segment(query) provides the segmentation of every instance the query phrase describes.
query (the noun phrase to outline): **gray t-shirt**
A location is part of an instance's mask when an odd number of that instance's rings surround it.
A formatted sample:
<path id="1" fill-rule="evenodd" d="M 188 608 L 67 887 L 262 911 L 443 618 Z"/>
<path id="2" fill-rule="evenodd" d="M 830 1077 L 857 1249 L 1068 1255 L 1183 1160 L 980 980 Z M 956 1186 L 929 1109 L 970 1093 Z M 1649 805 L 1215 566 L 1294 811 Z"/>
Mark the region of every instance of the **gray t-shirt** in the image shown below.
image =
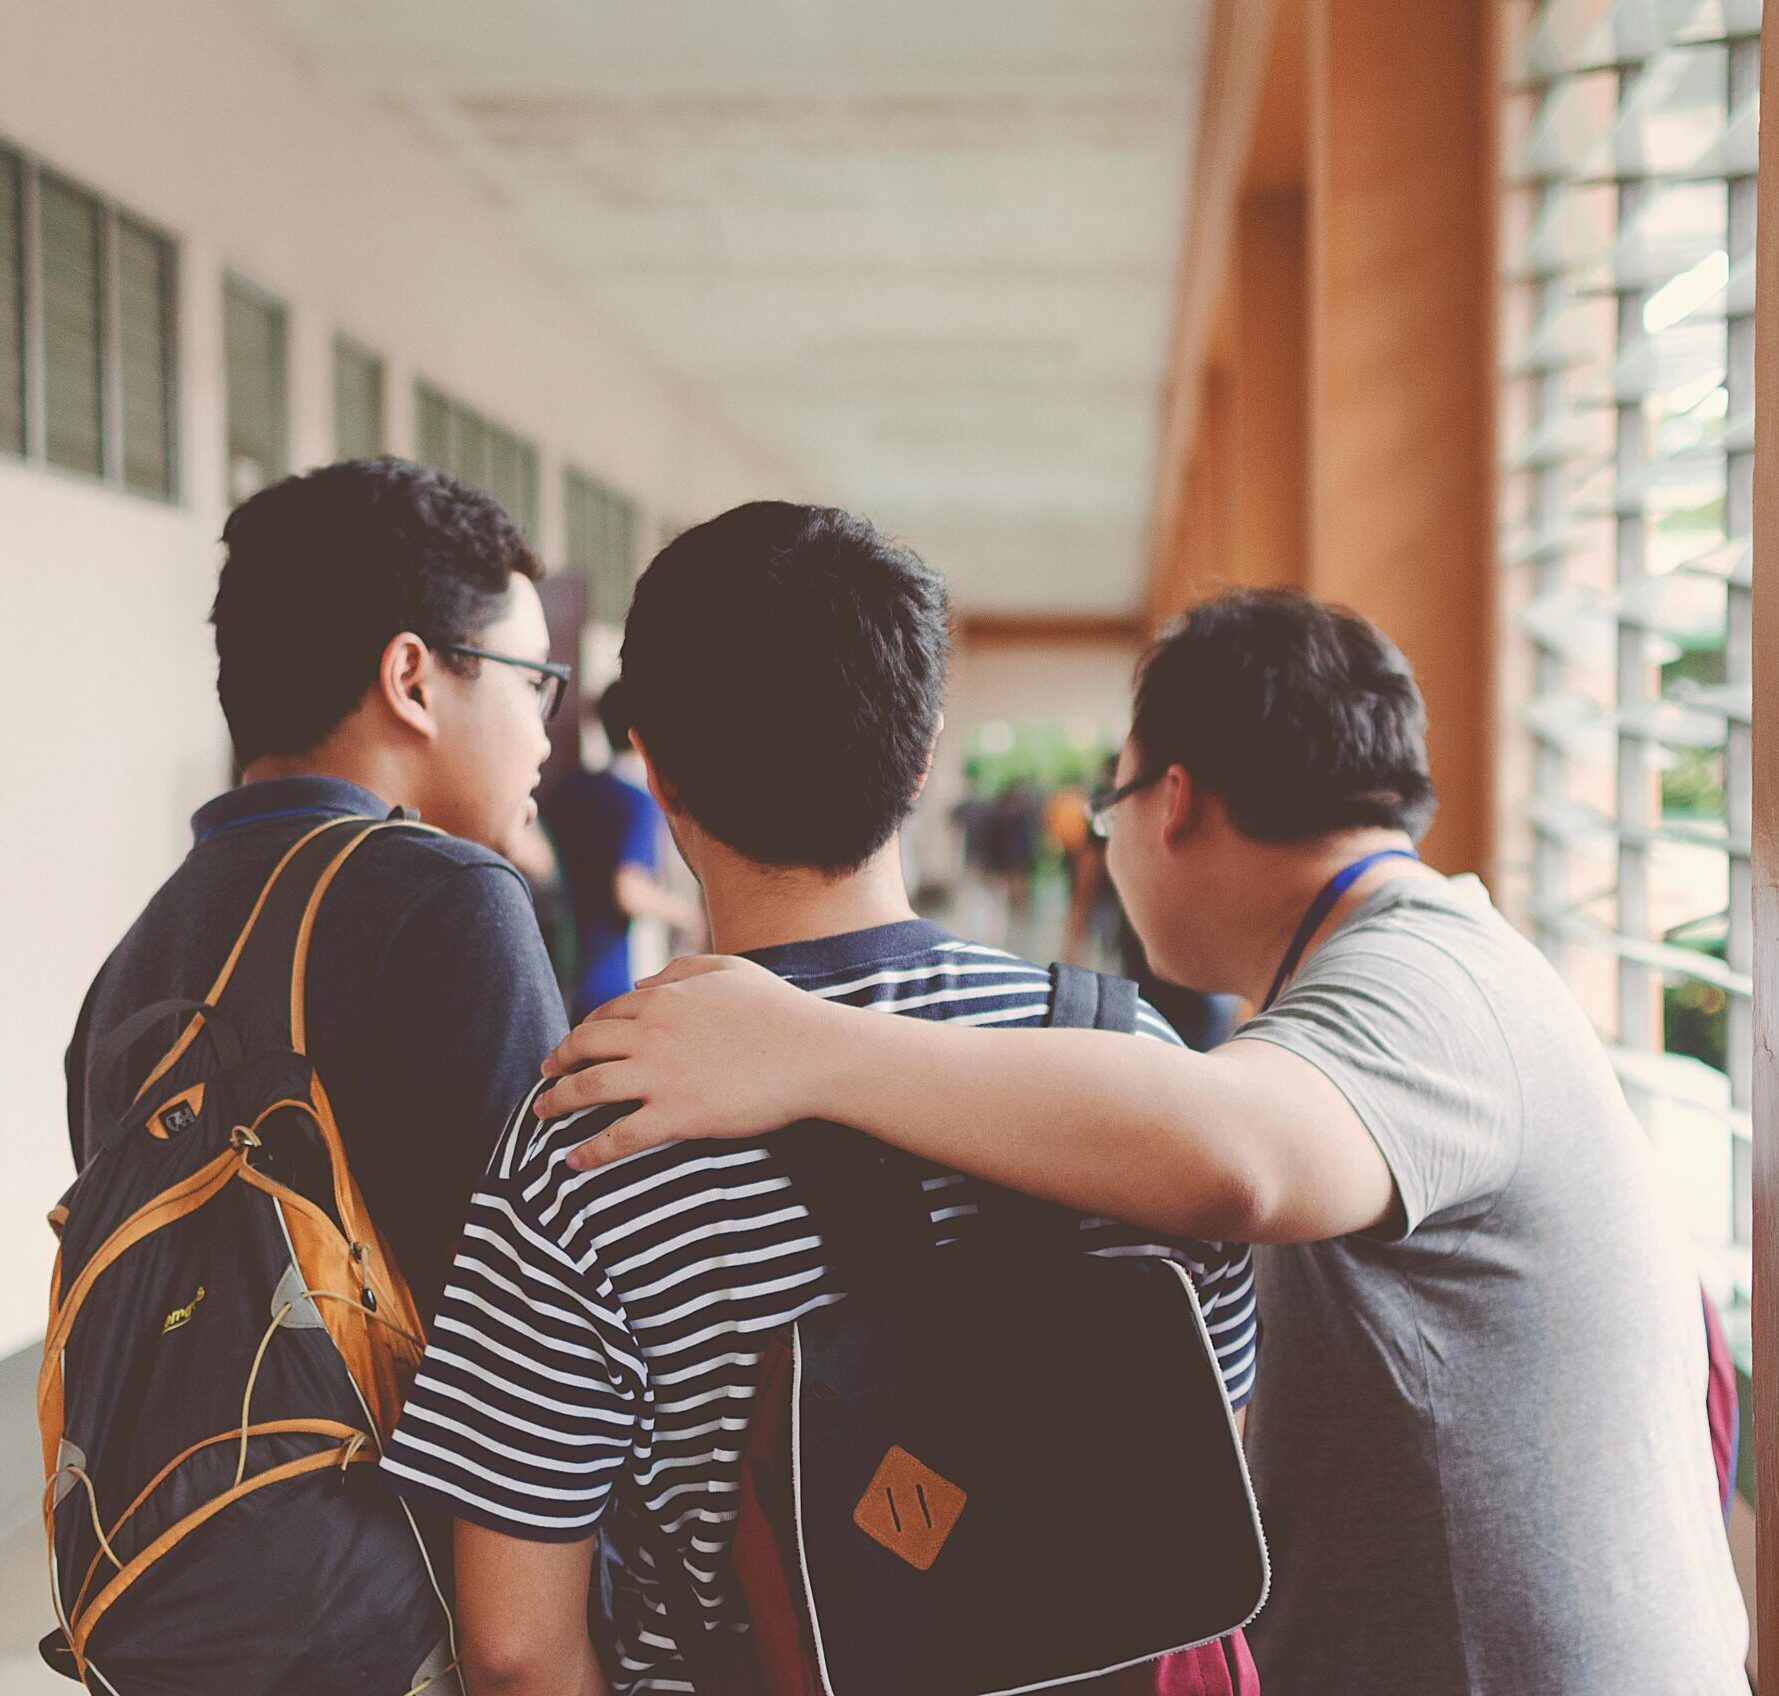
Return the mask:
<path id="1" fill-rule="evenodd" d="M 1722 1523 L 1705 1409 L 1707 1366 L 1697 1261 L 1663 1198 L 1651 1152 L 1586 1016 L 1544 958 L 1496 913 L 1478 881 L 1404 878 L 1364 899 L 1314 953 L 1277 1004 L 1238 1033 L 1298 1053 L 1338 1086 L 1377 1142 L 1395 1178 L 1403 1213 L 1388 1232 L 1256 1251 L 1264 1341 L 1246 1439 L 1274 1560 L 1272 1599 L 1250 1630 L 1266 1696 L 1745 1696 L 1746 1621 Z"/>

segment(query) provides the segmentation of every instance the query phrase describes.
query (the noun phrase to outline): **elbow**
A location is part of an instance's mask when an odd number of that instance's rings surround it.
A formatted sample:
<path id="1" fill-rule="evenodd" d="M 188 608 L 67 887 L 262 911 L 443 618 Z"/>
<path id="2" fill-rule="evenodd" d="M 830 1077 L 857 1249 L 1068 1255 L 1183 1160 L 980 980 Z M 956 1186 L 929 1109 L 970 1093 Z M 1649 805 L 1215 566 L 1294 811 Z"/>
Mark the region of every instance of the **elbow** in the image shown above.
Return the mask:
<path id="1" fill-rule="evenodd" d="M 1191 1209 L 1191 1217 L 1184 1222 L 1184 1234 L 1215 1241 L 1249 1244 L 1272 1242 L 1282 1213 L 1283 1187 L 1252 1158 L 1240 1158 L 1231 1161 L 1217 1174 L 1218 1182 L 1201 1187 L 1199 1204 Z"/>
<path id="2" fill-rule="evenodd" d="M 462 1669 L 467 1696 L 552 1696 L 560 1690 L 561 1660 L 548 1657 L 536 1640 L 518 1636 L 466 1635 L 462 1647 Z"/>

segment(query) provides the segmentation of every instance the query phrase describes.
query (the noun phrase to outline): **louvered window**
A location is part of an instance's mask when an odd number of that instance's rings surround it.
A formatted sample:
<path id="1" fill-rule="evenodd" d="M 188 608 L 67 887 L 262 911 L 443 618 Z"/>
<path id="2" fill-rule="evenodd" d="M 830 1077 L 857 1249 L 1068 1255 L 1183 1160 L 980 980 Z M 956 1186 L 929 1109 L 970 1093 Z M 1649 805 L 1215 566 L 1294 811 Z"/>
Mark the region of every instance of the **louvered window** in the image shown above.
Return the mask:
<path id="1" fill-rule="evenodd" d="M 248 282 L 231 276 L 224 283 L 224 321 L 228 498 L 231 504 L 240 502 L 289 472 L 288 319 L 283 305 Z"/>
<path id="2" fill-rule="evenodd" d="M 0 450 L 170 500 L 177 492 L 177 254 L 174 242 L 102 197 L 12 150 L 0 147 Z"/>
<path id="3" fill-rule="evenodd" d="M 1509 49 L 1505 128 L 1502 559 L 1508 627 L 1505 690 L 1528 793 L 1502 857 L 1540 942 L 1591 1010 L 1706 1254 L 1719 1293 L 1742 1310 L 1748 1293 L 1751 1226 L 1751 571 L 1754 239 L 1760 0 L 1543 0 L 1520 8 Z"/>
<path id="4" fill-rule="evenodd" d="M 0 451 L 21 456 L 26 448 L 24 168 L 20 158 L 0 148 Z"/>
<path id="5" fill-rule="evenodd" d="M 423 461 L 492 496 L 527 533 L 535 537 L 538 527 L 539 489 L 539 458 L 536 446 L 472 409 L 422 382 L 416 392 L 418 451 Z"/>
<path id="6" fill-rule="evenodd" d="M 38 189 L 46 454 L 52 464 L 98 476 L 105 470 L 103 209 L 96 197 L 45 174 Z"/>
<path id="7" fill-rule="evenodd" d="M 349 339 L 342 336 L 335 341 L 333 378 L 336 457 L 343 460 L 378 456 L 385 451 L 384 403 L 385 373 L 382 360 Z"/>
<path id="8" fill-rule="evenodd" d="M 571 467 L 564 470 L 563 488 L 566 564 L 586 574 L 589 588 L 588 613 L 593 620 L 615 625 L 625 620 L 636 572 L 640 516 L 636 504 L 592 477 Z"/>
<path id="9" fill-rule="evenodd" d="M 115 223 L 118 411 L 122 437 L 122 474 L 125 485 L 142 493 L 170 497 L 175 491 L 176 423 L 173 404 L 175 331 L 174 250 L 169 240 L 120 215 Z"/>

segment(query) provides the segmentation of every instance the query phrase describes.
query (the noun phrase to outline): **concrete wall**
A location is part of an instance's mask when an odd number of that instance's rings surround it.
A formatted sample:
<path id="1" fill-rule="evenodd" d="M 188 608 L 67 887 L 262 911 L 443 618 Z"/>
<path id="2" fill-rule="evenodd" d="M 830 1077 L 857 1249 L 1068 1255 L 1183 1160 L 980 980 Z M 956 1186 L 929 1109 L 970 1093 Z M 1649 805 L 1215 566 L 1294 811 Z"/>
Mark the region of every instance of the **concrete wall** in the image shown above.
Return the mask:
<path id="1" fill-rule="evenodd" d="M 51 1244 L 43 1217 L 68 1179 L 60 1057 L 87 982 L 141 903 L 184 853 L 186 815 L 228 779 L 227 746 L 213 694 L 214 659 L 205 622 L 225 501 L 220 279 L 233 269 L 280 297 L 291 311 L 293 459 L 299 466 L 332 458 L 331 344 L 342 330 L 386 358 L 391 449 L 413 451 L 413 380 L 419 375 L 538 443 L 542 453 L 542 547 L 549 558 L 560 548 L 559 467 L 567 458 L 641 501 L 645 542 L 660 521 L 691 522 L 747 497 L 801 493 L 789 468 L 740 437 L 708 404 L 593 324 L 566 285 L 520 250 L 498 207 L 377 109 L 331 96 L 266 29 L 217 0 L 120 7 L 102 0 L 23 0 L 8 8 L 0 60 L 0 136 L 170 232 L 180 246 L 181 504 L 169 507 L 36 465 L 0 457 L 0 603 L 6 637 L 0 700 L 0 1139 L 7 1170 L 0 1210 L 0 1355 L 40 1333 Z"/>

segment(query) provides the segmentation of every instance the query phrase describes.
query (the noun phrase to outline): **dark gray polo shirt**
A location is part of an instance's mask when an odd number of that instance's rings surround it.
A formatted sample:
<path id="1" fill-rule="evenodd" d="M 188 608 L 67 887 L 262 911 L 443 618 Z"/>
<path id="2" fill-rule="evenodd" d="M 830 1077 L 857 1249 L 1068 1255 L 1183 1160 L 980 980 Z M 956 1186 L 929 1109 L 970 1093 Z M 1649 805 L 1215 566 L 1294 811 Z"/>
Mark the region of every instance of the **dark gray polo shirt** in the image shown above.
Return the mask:
<path id="1" fill-rule="evenodd" d="M 307 1002 L 310 1053 L 334 1106 L 352 1169 L 426 1319 L 432 1318 L 471 1195 L 512 1106 L 537 1080 L 539 1062 L 567 1030 L 565 1012 L 525 884 L 509 862 L 485 848 L 454 837 L 394 830 L 373 836 L 344 866 L 321 911 L 312 945 Z M 150 1002 L 177 997 L 200 999 L 209 988 L 274 864 L 298 838 L 330 816 L 387 816 L 391 803 L 340 778 L 296 777 L 246 785 L 212 800 L 193 818 L 195 845 L 113 952 L 88 992 L 67 1056 L 70 1137 L 77 1166 L 102 1115 L 116 1107 L 120 1081 L 89 1076 L 92 1055 L 113 1027 Z M 124 1068 L 133 1087 L 171 1040 L 172 1025 L 132 1048 Z"/>

